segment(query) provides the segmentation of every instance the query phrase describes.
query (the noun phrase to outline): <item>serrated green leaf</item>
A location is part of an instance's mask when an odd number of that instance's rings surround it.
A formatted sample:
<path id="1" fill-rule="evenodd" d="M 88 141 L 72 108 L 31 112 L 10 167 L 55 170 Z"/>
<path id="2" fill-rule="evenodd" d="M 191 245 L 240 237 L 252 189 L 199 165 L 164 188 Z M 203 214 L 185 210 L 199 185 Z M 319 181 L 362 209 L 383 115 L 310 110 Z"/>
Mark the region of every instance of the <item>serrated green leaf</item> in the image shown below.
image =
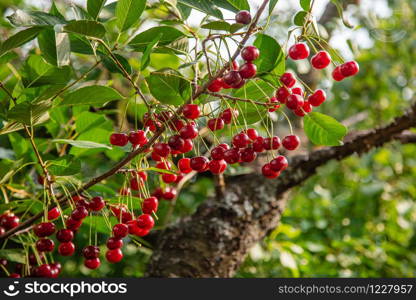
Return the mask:
<path id="1" fill-rule="evenodd" d="M 51 160 L 47 161 L 48 167 L 48 169 L 53 175 L 58 176 L 69 176 L 74 175 L 80 172 L 81 170 L 81 161 L 77 158 L 76 158 L 72 155 L 66 155 L 64 156 L 57 158 L 59 159 Z"/>
<path id="2" fill-rule="evenodd" d="M 120 0 L 117 2 L 116 11 L 117 25 L 120 31 L 125 31 L 133 25 L 138 21 L 145 8 L 146 4 L 146 0 Z"/>
<path id="3" fill-rule="evenodd" d="M 52 142 L 56 143 L 60 143 L 69 144 L 73 146 L 78 148 L 93 149 L 103 148 L 108 149 L 113 149 L 110 146 L 103 144 L 90 141 L 79 140 L 59 139 L 53 139 Z"/>
<path id="4" fill-rule="evenodd" d="M 161 32 L 159 35 L 155 37 L 155 38 L 152 42 L 147 45 L 145 50 L 143 53 L 141 60 L 141 64 L 140 68 L 142 72 L 150 63 L 150 54 L 151 54 L 154 47 L 157 46 L 158 43 L 162 36 Z"/>
<path id="5" fill-rule="evenodd" d="M 17 33 L 6 40 L 0 45 L 0 56 L 8 51 L 20 46 L 28 42 L 36 37 L 44 28 L 42 27 L 33 27 L 26 29 Z"/>
<path id="6" fill-rule="evenodd" d="M 101 38 L 105 35 L 106 30 L 102 24 L 96 21 L 88 20 L 81 20 L 77 21 L 72 21 L 63 27 L 64 32 L 68 32 L 80 34 L 86 36 Z"/>
<path id="7" fill-rule="evenodd" d="M 182 32 L 175 28 L 167 26 L 157 26 L 159 27 L 154 27 L 142 32 L 137 35 L 131 40 L 129 44 L 133 49 L 137 51 L 142 52 L 146 49 L 146 46 L 152 42 L 156 36 L 161 35 L 158 45 L 162 46 L 171 44 L 173 42 L 185 36 Z"/>
<path id="8" fill-rule="evenodd" d="M 189 98 L 190 94 L 190 85 L 188 81 L 182 78 L 181 74 L 173 70 L 169 69 L 167 70 L 160 70 L 156 72 L 151 73 L 146 79 L 151 93 L 156 99 L 163 103 L 175 105 L 181 105 Z"/>
<path id="9" fill-rule="evenodd" d="M 66 95 L 60 105 L 83 105 L 87 104 L 92 105 L 102 105 L 107 102 L 122 99 L 124 98 L 114 89 L 110 87 L 94 85 L 95 86 L 89 86 L 81 88 L 73 92 Z"/>
<path id="10" fill-rule="evenodd" d="M 279 0 L 270 0 L 269 7 L 269 15 L 271 15 L 275 7 Z"/>
<path id="11" fill-rule="evenodd" d="M 123 74 L 123 73 L 120 67 L 114 62 L 112 58 L 111 59 L 108 55 L 102 54 L 100 52 L 100 58 L 101 56 L 104 65 L 110 72 Z M 114 55 L 126 71 L 130 74 L 134 71 L 126 58 L 119 54 L 114 54 Z"/>
<path id="12" fill-rule="evenodd" d="M 215 1 L 211 0 L 178 0 L 177 2 L 181 4 L 185 5 L 189 7 L 203 12 L 207 14 L 215 17 L 221 19 L 223 19 L 223 15 L 221 11 L 215 3 Z"/>
<path id="13" fill-rule="evenodd" d="M 258 34 L 255 41 L 254 40 L 254 45 L 259 49 L 261 54 L 259 58 L 254 62 L 257 67 L 257 72 L 260 74 L 266 72 L 272 71 L 279 63 L 285 59 L 284 54 L 280 46 L 277 41 L 273 38 L 267 35 L 263 34 Z"/>
<path id="14" fill-rule="evenodd" d="M 311 0 L 300 0 L 300 6 L 301 6 L 303 10 L 308 11 L 309 11 L 311 2 Z"/>
<path id="15" fill-rule="evenodd" d="M 41 26 L 53 26 L 59 24 L 65 24 L 66 22 L 65 20 L 57 16 L 47 13 L 39 11 L 35 11 L 27 12 L 20 10 L 16 10 L 16 12 L 6 18 L 9 19 L 10 23 L 17 27 L 29 27 L 38 25 Z"/>
<path id="16" fill-rule="evenodd" d="M 313 143 L 318 145 L 333 146 L 337 146 L 342 144 L 342 140 L 347 132 L 347 128 L 332 117 L 316 112 L 311 112 L 304 117 L 304 128 L 305 132 L 308 137 Z"/>
<path id="17" fill-rule="evenodd" d="M 217 30 L 230 31 L 231 26 L 232 25 L 227 22 L 223 21 L 214 21 L 207 23 L 201 26 L 201 28 L 213 30 Z"/>
<path id="18" fill-rule="evenodd" d="M 87 10 L 90 15 L 93 19 L 97 19 L 101 10 L 104 6 L 106 2 L 106 0 L 88 0 L 87 3 Z"/>
<path id="19" fill-rule="evenodd" d="M 295 16 L 293 21 L 295 25 L 299 26 L 303 26 L 306 20 L 307 12 L 303 11 L 299 11 Z"/>
<path id="20" fill-rule="evenodd" d="M 44 101 L 35 103 L 27 102 L 20 103 L 15 106 L 10 110 L 9 110 L 7 115 L 9 119 L 17 121 L 27 125 L 33 124 L 35 121 L 41 119 L 44 114 L 48 114 L 48 110 L 51 106 L 51 101 Z M 3 131 L 4 127 L 2 130 Z"/>

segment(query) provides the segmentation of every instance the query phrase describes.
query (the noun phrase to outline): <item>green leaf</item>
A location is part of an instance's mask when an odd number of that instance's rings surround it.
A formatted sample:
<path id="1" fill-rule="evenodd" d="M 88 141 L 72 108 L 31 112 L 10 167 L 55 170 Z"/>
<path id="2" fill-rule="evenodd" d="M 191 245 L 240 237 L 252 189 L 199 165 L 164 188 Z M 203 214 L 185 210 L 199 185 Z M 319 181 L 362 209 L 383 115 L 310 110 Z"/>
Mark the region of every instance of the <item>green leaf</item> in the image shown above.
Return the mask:
<path id="1" fill-rule="evenodd" d="M 45 101 L 33 103 L 27 101 L 27 102 L 20 103 L 15 106 L 10 110 L 8 112 L 8 118 L 28 125 L 35 123 L 39 119 L 43 118 L 43 115 L 48 114 L 48 110 L 51 106 L 51 101 Z"/>
<path id="2" fill-rule="evenodd" d="M 76 118 L 75 124 L 76 126 L 76 132 L 80 134 L 89 130 L 96 127 L 101 127 L 99 128 L 107 127 L 106 124 L 107 123 L 110 125 L 109 128 L 112 129 L 112 125 L 111 121 L 107 120 L 103 115 L 95 114 L 97 113 L 92 113 L 88 111 L 85 111 L 75 116 Z"/>
<path id="3" fill-rule="evenodd" d="M 130 41 L 129 45 L 136 51 L 143 52 L 148 44 L 149 44 L 153 41 L 155 37 L 161 34 L 161 37 L 158 43 L 159 46 L 169 45 L 171 43 L 185 36 L 182 32 L 175 28 L 167 26 L 157 26 L 159 27 L 154 27 L 142 32 L 137 35 Z"/>
<path id="4" fill-rule="evenodd" d="M 336 7 L 339 15 L 342 21 L 345 26 L 351 29 L 354 28 L 345 17 L 342 3 L 338 0 L 330 0 Z"/>
<path id="5" fill-rule="evenodd" d="M 231 25 L 228 23 L 224 21 L 212 21 L 214 22 L 210 22 L 201 26 L 201 28 L 213 30 L 217 30 L 230 31 Z"/>
<path id="6" fill-rule="evenodd" d="M 25 12 L 21 10 L 16 10 L 13 14 L 6 17 L 9 19 L 10 23 L 17 27 L 28 27 L 36 25 L 45 26 L 53 26 L 59 24 L 65 24 L 66 22 L 65 20 L 59 17 L 45 12 L 37 11 Z"/>
<path id="7" fill-rule="evenodd" d="M 309 11 L 311 2 L 311 0 L 300 0 L 300 6 L 301 6 L 303 10 L 308 11 Z"/>
<path id="8" fill-rule="evenodd" d="M 106 0 L 87 0 L 87 10 L 93 19 L 97 19 L 102 8 L 104 7 Z"/>
<path id="9" fill-rule="evenodd" d="M 74 175 L 80 172 L 81 170 L 81 161 L 77 158 L 76 158 L 72 155 L 66 155 L 54 160 L 50 160 L 46 162 L 51 165 L 47 168 L 53 175 L 58 176 L 69 176 Z"/>
<path id="10" fill-rule="evenodd" d="M 155 38 L 152 42 L 147 45 L 145 50 L 143 53 L 141 60 L 141 66 L 140 68 L 142 72 L 150 63 L 150 54 L 151 54 L 153 49 L 158 43 L 162 36 L 161 32 L 159 35 L 155 37 Z"/>
<path id="11" fill-rule="evenodd" d="M 46 29 L 38 35 L 38 41 L 39 47 L 42 52 L 43 56 L 47 62 L 56 66 L 61 67 L 69 64 L 70 47 L 70 43 L 69 39 L 68 34 L 64 33 L 58 33 L 51 29 Z"/>
<path id="12" fill-rule="evenodd" d="M 66 95 L 60 105 L 80 105 L 80 104 L 84 105 L 86 104 L 100 106 L 107 102 L 122 99 L 124 98 L 114 89 L 110 87 L 94 85 L 92 86 L 87 86 L 74 91 Z"/>
<path id="13" fill-rule="evenodd" d="M 75 147 L 79 148 L 92 149 L 103 148 L 107 149 L 111 149 L 113 148 L 107 145 L 89 141 L 78 140 L 60 139 L 53 139 L 52 142 L 56 143 L 60 143 L 69 144 Z"/>
<path id="14" fill-rule="evenodd" d="M 40 27 L 32 27 L 27 29 L 26 29 L 17 33 L 6 40 L 0 45 L 0 56 L 6 52 L 10 50 L 20 46 L 28 42 L 36 37 L 44 28 Z"/>
<path id="15" fill-rule="evenodd" d="M 178 0 L 177 2 L 181 4 L 185 5 L 189 7 L 203 12 L 209 15 L 213 16 L 217 18 L 223 19 L 223 16 L 221 11 L 215 3 L 215 1 L 211 0 Z"/>
<path id="16" fill-rule="evenodd" d="M 269 15 L 271 15 L 275 7 L 279 0 L 270 0 L 269 7 Z"/>
<path id="17" fill-rule="evenodd" d="M 347 128 L 332 117 L 316 112 L 311 112 L 304 117 L 304 128 L 305 132 L 308 137 L 313 143 L 318 145 L 335 146 L 342 145 L 342 140 L 347 132 Z"/>
<path id="18" fill-rule="evenodd" d="M 181 15 L 183 20 L 186 20 L 189 16 L 192 10 L 192 8 L 183 4 L 179 3 L 177 3 L 176 6 L 179 11 Z"/>
<path id="19" fill-rule="evenodd" d="M 173 70 L 169 69 L 167 70 L 160 70 L 156 72 L 151 73 L 146 79 L 149 86 L 149 90 L 154 97 L 161 102 L 166 104 L 179 105 L 183 104 L 190 96 L 190 83 L 181 76 L 183 75 Z"/>
<path id="20" fill-rule="evenodd" d="M 306 20 L 307 12 L 303 11 L 300 11 L 295 15 L 293 23 L 298 26 L 303 26 Z"/>
<path id="21" fill-rule="evenodd" d="M 117 2 L 116 11 L 117 25 L 121 32 L 126 30 L 136 23 L 137 23 L 146 6 L 146 0 L 120 0 Z"/>
<path id="22" fill-rule="evenodd" d="M 64 32 L 70 32 L 92 37 L 101 38 L 105 35 L 105 30 L 104 26 L 100 23 L 96 21 L 86 20 L 81 20 L 77 21 L 72 21 L 63 27 Z"/>
<path id="23" fill-rule="evenodd" d="M 24 87 L 33 87 L 45 85 L 60 84 L 64 84 L 68 82 L 71 76 L 71 68 L 67 67 L 58 68 L 49 64 L 41 57 L 37 55 L 31 55 L 28 59 L 23 68 L 22 73 L 22 80 Z"/>
<path id="24" fill-rule="evenodd" d="M 23 249 L 0 249 L 0 258 L 4 258 L 10 261 L 18 263 L 24 264 L 26 263 L 26 259 L 25 252 Z"/>
<path id="25" fill-rule="evenodd" d="M 102 54 L 100 52 L 100 58 L 101 56 L 104 65 L 110 72 L 123 74 L 122 70 L 121 69 L 108 55 Z M 121 55 L 117 54 L 114 54 L 114 55 L 126 71 L 130 74 L 134 71 L 133 70 L 127 59 Z"/>
<path id="26" fill-rule="evenodd" d="M 220 7 L 236 13 L 240 11 L 241 10 L 245 10 L 249 11 L 250 10 L 250 6 L 247 0 L 213 0 L 214 4 Z"/>
<path id="27" fill-rule="evenodd" d="M 285 59 L 284 54 L 280 46 L 277 41 L 273 38 L 267 35 L 263 34 L 258 34 L 255 41 L 254 40 L 254 45 L 259 49 L 261 54 L 259 58 L 254 62 L 257 67 L 257 71 L 259 74 L 270 71 L 274 69 L 278 63 Z"/>

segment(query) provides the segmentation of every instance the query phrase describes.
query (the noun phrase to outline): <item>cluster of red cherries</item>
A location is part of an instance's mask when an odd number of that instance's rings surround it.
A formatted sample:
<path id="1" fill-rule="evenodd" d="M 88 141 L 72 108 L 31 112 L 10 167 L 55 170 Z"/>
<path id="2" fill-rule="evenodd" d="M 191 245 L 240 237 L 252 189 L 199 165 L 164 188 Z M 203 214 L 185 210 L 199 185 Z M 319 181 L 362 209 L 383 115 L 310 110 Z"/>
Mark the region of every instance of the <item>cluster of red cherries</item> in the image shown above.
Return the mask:
<path id="1" fill-rule="evenodd" d="M 4 234 L 5 232 L 14 228 L 18 226 L 20 222 L 20 218 L 11 212 L 8 211 L 0 215 L 0 236 Z"/>

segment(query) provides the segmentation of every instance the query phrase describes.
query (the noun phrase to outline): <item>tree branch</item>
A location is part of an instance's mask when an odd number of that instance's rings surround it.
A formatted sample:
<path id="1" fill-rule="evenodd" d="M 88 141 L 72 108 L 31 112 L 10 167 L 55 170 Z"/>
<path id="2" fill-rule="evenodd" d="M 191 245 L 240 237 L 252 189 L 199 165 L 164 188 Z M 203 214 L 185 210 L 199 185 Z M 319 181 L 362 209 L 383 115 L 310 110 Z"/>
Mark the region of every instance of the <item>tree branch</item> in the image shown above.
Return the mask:
<path id="1" fill-rule="evenodd" d="M 311 176 L 315 174 L 318 167 L 322 166 L 332 159 L 341 160 L 353 154 L 360 155 L 395 139 L 407 142 L 414 139 L 414 134 L 406 134 L 408 138 L 404 138 L 402 132 L 416 125 L 416 103 L 410 110 L 387 125 L 371 130 L 357 133 L 354 138 L 341 146 L 333 147 L 327 147 L 313 151 L 307 155 L 296 156 L 290 162 L 290 167 L 276 180 L 266 180 L 257 174 L 244 175 L 228 178 L 226 192 L 221 199 L 210 198 L 202 204 L 194 214 L 179 221 L 160 233 L 160 241 L 154 250 L 147 272 L 147 276 L 154 277 L 232 277 L 244 259 L 247 252 L 255 243 L 262 239 L 277 226 L 286 203 L 289 190 L 301 184 Z"/>

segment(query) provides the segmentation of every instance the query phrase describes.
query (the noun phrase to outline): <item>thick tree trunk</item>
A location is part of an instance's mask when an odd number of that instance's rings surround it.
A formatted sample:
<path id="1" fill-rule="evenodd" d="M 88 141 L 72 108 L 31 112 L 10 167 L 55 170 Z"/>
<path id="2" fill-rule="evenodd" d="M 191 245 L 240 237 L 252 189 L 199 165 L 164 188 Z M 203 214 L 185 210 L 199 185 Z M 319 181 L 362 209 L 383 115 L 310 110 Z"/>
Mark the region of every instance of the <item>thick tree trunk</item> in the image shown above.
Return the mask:
<path id="1" fill-rule="evenodd" d="M 170 226 L 161 233 L 149 265 L 147 275 L 151 277 L 229 277 L 233 276 L 246 255 L 247 251 L 257 242 L 264 238 L 268 232 L 277 226 L 284 208 L 288 193 L 291 188 L 299 185 L 316 172 L 317 168 L 332 159 L 340 160 L 355 153 L 361 154 L 373 148 L 378 147 L 394 139 L 404 142 L 414 141 L 414 138 L 404 137 L 399 134 L 409 128 L 416 126 L 416 105 L 412 105 L 412 109 L 386 126 L 369 131 L 358 133 L 342 146 L 321 149 L 304 156 L 297 156 L 290 162 L 290 166 L 278 180 L 269 180 L 257 174 L 246 175 L 229 178 L 226 182 L 226 187 L 223 197 L 218 199 L 212 198 L 204 202 L 193 215 L 181 220 Z"/>

